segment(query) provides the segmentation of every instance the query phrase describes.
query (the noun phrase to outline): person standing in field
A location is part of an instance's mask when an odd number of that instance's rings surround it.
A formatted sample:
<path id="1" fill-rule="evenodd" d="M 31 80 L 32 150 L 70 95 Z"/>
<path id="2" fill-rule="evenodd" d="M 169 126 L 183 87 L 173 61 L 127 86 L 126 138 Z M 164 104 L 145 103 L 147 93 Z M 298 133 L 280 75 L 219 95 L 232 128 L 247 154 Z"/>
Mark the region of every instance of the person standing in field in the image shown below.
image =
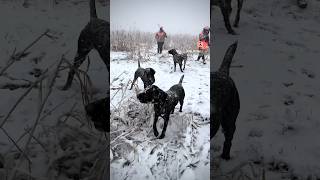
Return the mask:
<path id="1" fill-rule="evenodd" d="M 163 47 L 165 39 L 166 38 L 167 38 L 166 32 L 163 30 L 163 27 L 160 27 L 160 30 L 156 33 L 155 38 L 157 40 L 158 48 L 157 53 L 161 54 L 162 52 Z"/>
<path id="2" fill-rule="evenodd" d="M 209 45 L 210 40 L 209 36 L 210 28 L 208 27 L 204 27 L 202 31 L 199 35 L 199 40 L 197 44 L 198 50 L 199 50 L 199 54 L 197 60 L 195 61 L 199 61 L 201 57 L 203 60 L 203 64 L 206 64 L 205 60 L 205 56 L 208 52 L 208 51 L 210 44 Z"/>

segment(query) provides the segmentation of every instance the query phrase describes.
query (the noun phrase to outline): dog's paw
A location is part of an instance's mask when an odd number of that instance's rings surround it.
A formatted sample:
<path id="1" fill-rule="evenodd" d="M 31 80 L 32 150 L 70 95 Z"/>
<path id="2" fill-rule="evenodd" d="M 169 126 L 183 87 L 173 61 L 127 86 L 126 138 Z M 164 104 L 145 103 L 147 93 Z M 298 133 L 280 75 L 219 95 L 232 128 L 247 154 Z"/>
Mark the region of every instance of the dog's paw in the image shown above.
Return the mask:
<path id="1" fill-rule="evenodd" d="M 163 139 L 165 136 L 166 135 L 162 134 L 157 138 L 159 139 Z"/>
<path id="2" fill-rule="evenodd" d="M 154 135 L 157 137 L 159 135 L 158 131 L 154 131 Z"/>
<path id="3" fill-rule="evenodd" d="M 227 161 L 230 160 L 230 155 L 221 154 L 221 156 L 220 157 L 225 160 Z"/>
<path id="4" fill-rule="evenodd" d="M 238 33 L 237 33 L 233 30 L 228 32 L 228 33 L 232 35 L 238 35 Z"/>

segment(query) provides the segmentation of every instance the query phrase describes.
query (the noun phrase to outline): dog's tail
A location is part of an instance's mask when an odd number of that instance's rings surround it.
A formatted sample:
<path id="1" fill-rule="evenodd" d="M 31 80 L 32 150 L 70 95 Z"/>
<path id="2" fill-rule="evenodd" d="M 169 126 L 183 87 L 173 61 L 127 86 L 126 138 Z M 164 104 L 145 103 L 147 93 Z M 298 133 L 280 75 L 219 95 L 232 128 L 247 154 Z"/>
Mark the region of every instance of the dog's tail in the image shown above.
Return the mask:
<path id="1" fill-rule="evenodd" d="M 223 73 L 227 75 L 229 75 L 229 71 L 232 60 L 233 57 L 236 51 L 237 47 L 238 41 L 235 42 L 231 45 L 229 47 L 226 52 L 222 63 L 219 69 L 219 72 Z"/>
<path id="2" fill-rule="evenodd" d="M 96 8 L 95 1 L 96 0 L 90 0 L 90 18 L 92 19 L 93 18 L 97 18 Z"/>
<path id="3" fill-rule="evenodd" d="M 140 68 L 140 62 L 138 58 L 138 68 Z"/>
<path id="4" fill-rule="evenodd" d="M 184 75 L 182 75 L 179 81 L 179 84 L 182 84 L 184 77 Z"/>

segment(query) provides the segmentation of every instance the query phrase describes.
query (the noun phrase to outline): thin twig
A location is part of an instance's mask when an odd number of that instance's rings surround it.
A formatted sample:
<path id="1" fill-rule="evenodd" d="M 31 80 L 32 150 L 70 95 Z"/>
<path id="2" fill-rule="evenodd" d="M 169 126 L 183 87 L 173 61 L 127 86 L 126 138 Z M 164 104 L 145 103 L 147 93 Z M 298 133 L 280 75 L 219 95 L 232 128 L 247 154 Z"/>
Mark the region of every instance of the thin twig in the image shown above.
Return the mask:
<path id="1" fill-rule="evenodd" d="M 29 49 L 36 43 L 44 36 L 50 31 L 48 30 L 47 30 L 43 33 L 32 42 L 24 49 L 20 52 L 19 53 L 15 53 L 16 51 L 16 47 L 14 50 L 11 56 L 10 57 L 8 62 L 6 66 L 1 70 L 0 75 L 0 76 L 3 75 L 6 70 L 16 61 L 21 59 L 22 57 L 26 56 L 26 52 L 28 54 L 26 51 Z"/>
<path id="2" fill-rule="evenodd" d="M 29 93 L 36 85 L 37 87 L 38 82 L 42 81 L 43 79 L 47 78 L 47 74 L 45 73 L 49 70 L 47 69 L 44 74 L 41 75 L 38 79 L 38 80 L 31 84 L 31 85 L 24 94 L 23 93 L 20 97 L 10 110 L 9 112 L 1 123 L 0 126 L 1 129 L 6 122 L 10 116 L 14 111 L 16 108 L 20 103 Z"/>
<path id="3" fill-rule="evenodd" d="M 58 71 L 61 64 L 64 58 L 64 55 L 62 55 L 61 60 L 60 60 L 54 73 L 54 75 L 49 85 L 49 89 L 47 93 L 42 102 L 36 117 L 35 123 L 34 123 L 32 128 L 30 132 L 30 135 L 26 143 L 24 148 L 24 152 L 28 153 L 28 147 L 31 141 L 32 137 L 32 136 L 34 133 L 40 119 L 41 113 L 52 91 L 53 87 L 54 83 L 55 85 L 55 80 L 59 71 Z M 9 179 L 13 179 L 16 173 L 16 171 L 13 171 Z M 19 159 L 20 163 L 21 163 L 23 159 L 20 157 Z"/>
<path id="4" fill-rule="evenodd" d="M 32 138 L 43 148 L 46 152 L 50 152 L 46 149 L 45 145 L 40 142 L 41 141 L 37 139 L 34 135 L 30 133 L 30 129 L 29 131 L 26 130 L 27 133 L 31 136 L 32 136 Z"/>
<path id="5" fill-rule="evenodd" d="M 66 122 L 71 115 L 72 111 L 73 111 L 77 104 L 78 103 L 74 103 L 69 112 L 63 121 L 64 122 Z"/>
<path id="6" fill-rule="evenodd" d="M 5 129 L 1 127 L 1 129 L 10 140 L 14 145 L 28 161 L 28 162 L 32 162 L 31 161 L 27 155 L 19 146 L 8 133 Z"/>
<path id="7" fill-rule="evenodd" d="M 40 116 L 43 109 L 52 91 L 53 87 L 55 83 L 55 79 L 57 78 L 59 66 L 60 66 L 64 58 L 64 55 L 62 55 L 61 59 L 57 66 L 56 71 L 55 69 L 54 75 L 49 85 L 49 89 L 46 95 L 43 100 L 39 109 L 39 112 L 37 114 L 36 120 L 33 126 L 30 134 L 33 135 L 37 125 L 40 119 Z M 32 136 L 30 136 L 25 146 L 25 150 L 27 151 L 28 145 L 30 143 Z"/>

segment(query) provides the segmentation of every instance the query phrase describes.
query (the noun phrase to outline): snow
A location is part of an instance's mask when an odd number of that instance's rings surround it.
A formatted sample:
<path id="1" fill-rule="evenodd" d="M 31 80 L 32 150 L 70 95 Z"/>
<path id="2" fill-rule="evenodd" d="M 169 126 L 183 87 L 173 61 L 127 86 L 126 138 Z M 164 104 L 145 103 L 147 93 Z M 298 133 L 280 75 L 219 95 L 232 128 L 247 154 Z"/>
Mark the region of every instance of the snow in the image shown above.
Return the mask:
<path id="1" fill-rule="evenodd" d="M 213 173 L 216 179 L 226 179 L 218 175 L 225 174 L 235 167 L 245 162 L 252 164 L 257 171 L 266 170 L 266 179 L 283 179 L 295 177 L 302 179 L 320 177 L 320 159 L 319 155 L 320 141 L 316 140 L 319 135 L 319 93 L 320 87 L 318 81 L 319 54 L 320 24 L 320 2 L 315 0 L 308 0 L 309 4 L 306 9 L 300 9 L 296 6 L 295 1 L 279 1 L 275 0 L 269 1 L 258 0 L 254 1 L 244 1 L 239 28 L 235 29 L 240 35 L 232 36 L 227 34 L 218 8 L 214 7 L 212 17 L 214 23 L 214 45 L 212 51 L 212 69 L 216 70 L 220 65 L 227 47 L 238 39 L 238 48 L 233 61 L 233 65 L 243 65 L 243 68 L 231 68 L 231 74 L 239 90 L 241 105 L 240 113 L 237 122 L 237 128 L 234 138 L 231 153 L 232 158 L 229 162 L 221 161 L 218 157 L 221 152 L 223 137 L 222 133 L 218 133 L 211 143 L 213 150 L 212 163 L 215 167 Z M 272 163 L 277 164 L 282 161 L 289 169 L 284 171 L 272 168 Z M 246 170 L 250 165 L 246 165 L 241 169 L 250 174 L 252 170 Z M 261 164 L 253 164 L 255 161 Z"/>
<path id="2" fill-rule="evenodd" d="M 137 82 L 139 88 L 128 90 L 131 84 L 135 70 L 138 68 L 137 60 L 130 59 L 130 55 L 123 52 L 111 52 L 111 65 L 110 84 L 111 109 L 112 117 L 116 114 L 121 114 L 116 118 L 128 119 L 130 126 L 124 126 L 111 118 L 111 130 L 116 127 L 114 131 L 124 128 L 138 128 L 137 133 L 130 134 L 131 141 L 137 141 L 130 143 L 134 150 L 124 153 L 118 152 L 127 148 L 123 147 L 119 149 L 111 142 L 111 148 L 114 152 L 119 154 L 117 160 L 111 161 L 111 179 L 188 179 L 192 180 L 209 179 L 209 154 L 210 145 L 209 136 L 209 129 L 210 77 L 210 62 L 207 58 L 207 64 L 203 64 L 202 61 L 195 61 L 197 54 L 189 52 L 185 70 L 182 74 L 177 66 L 176 72 L 173 72 L 173 61 L 172 56 L 168 54 L 168 50 L 164 50 L 162 55 L 156 54 L 156 48 L 155 47 L 142 53 L 142 57 L 149 57 L 148 60 L 139 60 L 143 68 L 151 67 L 156 71 L 154 84 L 166 92 L 173 85 L 178 83 L 184 73 L 183 86 L 186 94 L 182 113 L 178 112 L 179 105 L 176 106 L 175 112 L 170 118 L 168 128 L 164 139 L 155 139 L 152 129 L 153 115 L 153 106 L 140 103 L 136 97 L 136 93 L 143 89 L 143 83 L 139 78 Z M 130 118 L 126 114 L 133 105 L 136 109 L 137 117 Z M 126 159 L 130 162 L 128 166 L 124 166 Z M 158 122 L 157 128 L 161 133 L 161 127 Z M 142 117 L 138 114 L 147 113 Z M 128 143 L 128 139 L 123 140 Z"/>
<path id="3" fill-rule="evenodd" d="M 198 112 L 204 116 L 209 117 L 210 108 L 208 105 L 210 102 L 210 77 L 210 71 L 209 67 L 211 62 L 207 60 L 207 64 L 202 64 L 202 60 L 200 61 L 193 61 L 197 58 L 197 54 L 193 54 L 188 60 L 186 64 L 186 68 L 185 73 L 181 73 L 178 64 L 176 72 L 173 72 L 173 63 L 172 56 L 170 56 L 165 51 L 163 56 L 157 56 L 151 57 L 152 61 L 145 62 L 141 62 L 141 67 L 152 67 L 156 72 L 155 76 L 156 82 L 153 84 L 157 86 L 161 89 L 166 91 L 173 85 L 178 83 L 182 75 L 184 74 L 183 85 L 186 94 L 185 98 L 185 102 L 184 109 L 191 112 Z M 130 80 L 133 81 L 133 76 L 135 71 L 138 67 L 137 61 L 126 59 L 120 60 L 124 57 L 122 53 L 117 53 L 111 52 L 111 73 L 110 78 L 112 83 L 110 88 L 119 87 L 122 83 L 127 84 Z M 112 104 L 118 104 L 121 98 L 120 94 L 112 99 Z M 126 94 L 126 96 L 130 97 L 135 95 L 135 91 L 131 91 Z M 138 83 L 140 89 L 143 88 L 143 83 L 139 78 Z M 114 61 L 114 59 L 121 59 L 118 61 Z M 118 80 L 114 81 L 114 78 L 118 78 Z"/>
<path id="4" fill-rule="evenodd" d="M 32 162 L 30 172 L 26 161 L 20 161 L 21 154 L 4 133 L 0 131 L 0 153 L 4 160 L 5 169 L 0 169 L 0 179 L 4 179 L 4 175 L 9 175 L 16 171 L 18 176 L 31 176 L 37 179 L 72 179 L 66 176 L 79 173 L 81 167 L 96 171 L 95 178 L 100 173 L 97 167 L 83 167 L 96 161 L 96 154 L 100 153 L 100 158 L 106 154 L 103 149 L 106 142 L 102 140 L 103 135 L 92 128 L 84 112 L 79 84 L 76 79 L 69 91 L 60 91 L 61 86 L 66 82 L 67 70 L 60 71 L 48 100 L 45 105 L 39 122 L 36 127 L 34 137 L 38 140 L 32 139 L 29 148 L 28 156 Z M 2 59 L 0 63 L 0 69 L 2 70 L 13 51 L 16 47 L 16 53 L 21 51 L 49 28 L 49 34 L 58 38 L 54 40 L 44 36 L 28 50 L 29 55 L 13 64 L 0 79 L 1 88 L 13 78 L 12 83 L 19 84 L 33 82 L 37 79 L 31 74 L 36 67 L 44 71 L 47 67 L 49 71 L 49 77 L 43 80 L 43 98 L 48 91 L 48 84 L 53 77 L 52 75 L 63 53 L 70 62 L 74 58 L 76 50 L 79 33 L 89 20 L 89 6 L 88 2 L 70 1 L 59 1 L 59 4 L 53 5 L 51 1 L 34 0 L 28 8 L 22 8 L 22 1 L 0 1 L 0 13 L 1 29 L 0 34 L 1 42 L 0 55 Z M 31 129 L 35 123 L 39 105 L 39 88 L 35 88 L 24 98 L 11 115 L 3 127 L 18 145 L 23 150 L 30 135 L 26 132 Z M 106 68 L 97 52 L 93 51 L 90 55 L 91 63 L 88 73 L 96 89 L 93 99 L 105 97 L 108 78 Z M 27 91 L 26 87 L 13 90 L 0 89 L 0 123 L 2 123 L 7 114 L 23 93 Z M 98 16 L 102 18 L 107 19 L 104 7 L 97 3 Z M 59 166 L 69 167 L 73 165 L 73 168 L 59 170 Z M 74 162 L 65 159 L 71 157 L 75 158 Z M 80 69 L 86 69 L 86 61 Z M 82 176 L 89 177 L 83 172 Z M 19 140 L 23 134 L 27 135 Z M 34 63 L 38 58 L 38 64 Z M 74 167 L 75 162 L 79 163 Z"/>

